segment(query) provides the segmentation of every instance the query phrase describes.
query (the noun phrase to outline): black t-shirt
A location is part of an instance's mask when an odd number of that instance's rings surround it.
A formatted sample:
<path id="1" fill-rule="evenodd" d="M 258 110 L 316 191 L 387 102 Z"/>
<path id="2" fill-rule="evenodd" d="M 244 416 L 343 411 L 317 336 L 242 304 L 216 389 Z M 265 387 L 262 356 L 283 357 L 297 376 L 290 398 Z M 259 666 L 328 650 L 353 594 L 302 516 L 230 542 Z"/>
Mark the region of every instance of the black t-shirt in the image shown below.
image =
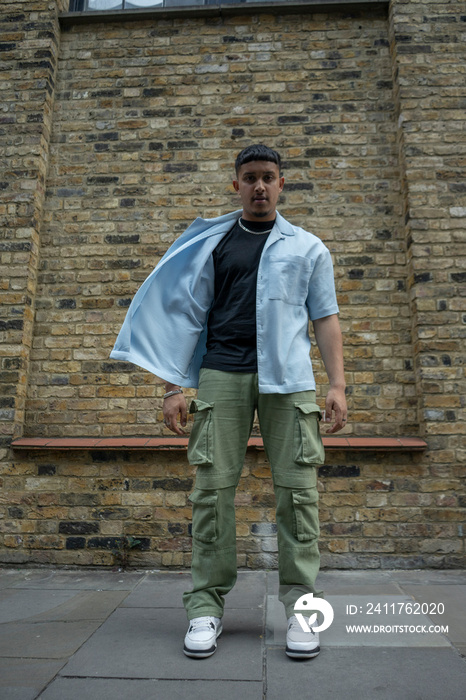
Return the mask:
<path id="1" fill-rule="evenodd" d="M 237 222 L 233 228 L 222 240 L 213 252 L 215 279 L 214 301 L 208 317 L 207 351 L 203 358 L 202 367 L 225 371 L 251 373 L 257 372 L 256 323 L 256 289 L 258 268 L 261 255 L 269 233 L 274 225 L 274 221 L 258 222 L 240 220 L 253 233 L 243 230 Z"/>

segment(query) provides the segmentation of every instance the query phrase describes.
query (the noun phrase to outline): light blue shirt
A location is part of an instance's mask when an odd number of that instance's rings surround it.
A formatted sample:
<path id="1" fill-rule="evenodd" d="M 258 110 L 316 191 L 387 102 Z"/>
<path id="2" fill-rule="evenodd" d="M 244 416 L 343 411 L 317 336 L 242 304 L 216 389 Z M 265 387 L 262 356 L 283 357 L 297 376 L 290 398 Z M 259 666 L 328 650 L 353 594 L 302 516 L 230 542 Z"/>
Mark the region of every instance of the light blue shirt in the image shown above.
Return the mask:
<path id="1" fill-rule="evenodd" d="M 137 292 L 130 306 L 111 355 L 113 359 L 132 362 L 166 381 L 186 387 L 197 387 L 200 367 L 206 348 L 207 320 L 214 293 L 214 269 L 212 252 L 242 214 L 240 210 L 220 217 L 206 220 L 197 218 L 169 249 Z M 276 221 L 264 247 L 258 268 L 256 305 L 258 380 L 260 393 L 287 393 L 315 389 L 310 353 L 309 321 L 338 313 L 331 257 L 329 251 L 319 238 L 299 227 L 293 226 L 278 213 Z"/>

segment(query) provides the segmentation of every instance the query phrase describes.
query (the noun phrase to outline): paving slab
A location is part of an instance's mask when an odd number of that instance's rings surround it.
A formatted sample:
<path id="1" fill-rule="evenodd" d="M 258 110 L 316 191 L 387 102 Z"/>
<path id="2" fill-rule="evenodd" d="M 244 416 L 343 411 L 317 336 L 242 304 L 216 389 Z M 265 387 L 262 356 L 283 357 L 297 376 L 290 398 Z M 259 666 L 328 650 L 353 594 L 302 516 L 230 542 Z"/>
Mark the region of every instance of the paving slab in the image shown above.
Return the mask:
<path id="1" fill-rule="evenodd" d="M 263 610 L 235 609 L 224 614 L 224 631 L 219 640 L 217 653 L 212 657 L 204 660 L 191 659 L 185 656 L 182 651 L 183 641 L 187 628 L 186 612 L 180 609 L 121 608 L 114 612 L 93 636 L 74 656 L 63 670 L 61 675 L 80 677 L 186 679 L 211 679 L 260 681 L 262 677 L 262 646 Z"/>
<path id="2" fill-rule="evenodd" d="M 21 575 L 11 587 L 33 589 L 65 589 L 70 588 L 76 590 L 131 590 L 148 575 L 146 571 L 98 571 L 88 570 L 78 571 L 74 570 L 68 571 L 62 570 L 31 569 L 23 571 Z M 7 580 L 7 576 L 3 574 L 0 579 Z"/>
<path id="3" fill-rule="evenodd" d="M 34 590 L 33 594 L 28 589 L 3 589 L 0 593 L 0 624 L 11 622 L 28 620 L 29 622 L 52 621 L 103 620 L 122 603 L 127 595 L 127 591 L 103 591 L 43 590 Z"/>
<path id="4" fill-rule="evenodd" d="M 451 647 L 449 642 L 442 633 L 425 633 L 433 622 L 425 615 L 412 615 L 407 612 L 414 601 L 410 596 L 379 595 L 375 596 L 360 595 L 349 595 L 341 596 L 327 595 L 326 600 L 332 605 L 334 612 L 334 620 L 331 626 L 320 634 L 325 646 L 356 647 Z M 269 595 L 267 603 L 266 640 L 267 645 L 283 645 L 286 634 L 286 621 L 282 606 L 276 597 Z M 380 604 L 380 613 L 368 613 L 375 610 Z M 363 631 L 362 627 L 370 627 L 371 631 Z M 355 614 L 349 614 L 350 609 Z M 358 632 L 354 627 L 360 627 Z"/>
<path id="5" fill-rule="evenodd" d="M 321 587 L 324 591 L 324 596 L 327 600 L 330 595 L 365 595 L 370 596 L 385 595 L 398 595 L 403 592 L 397 582 L 393 581 L 388 581 L 377 584 L 349 583 L 345 580 L 339 583 L 334 581 L 325 583 L 323 586 L 321 582 Z"/>
<path id="6" fill-rule="evenodd" d="M 13 659 L 0 659 L 0 697 L 4 700 L 34 700 L 40 692 L 56 675 L 66 661 L 66 659 L 57 660 L 43 659 Z"/>
<path id="7" fill-rule="evenodd" d="M 379 595 L 375 596 L 336 596 L 330 595 L 326 597 L 334 610 L 334 621 L 330 628 L 323 632 L 326 646 L 353 647 L 450 647 L 449 641 L 440 632 L 432 633 L 427 632 L 432 625 L 430 618 L 422 614 L 409 614 L 414 600 L 408 595 L 390 596 Z M 355 631 L 354 627 L 371 628 L 371 631 Z M 355 610 L 354 614 L 349 614 L 349 610 Z"/>
<path id="8" fill-rule="evenodd" d="M 172 608 L 183 608 L 183 593 L 191 589 L 191 575 L 187 573 L 172 573 L 158 572 L 149 574 L 127 597 L 123 603 L 123 607 Z M 231 608 L 250 608 L 264 606 L 265 584 L 266 572 L 239 572 L 237 582 L 233 589 L 226 597 L 226 607 Z"/>
<path id="9" fill-rule="evenodd" d="M 24 574 L 21 569 L 21 571 L 0 568 L 0 590 L 13 587 L 24 580 Z"/>
<path id="10" fill-rule="evenodd" d="M 249 608 L 264 607 L 265 603 L 265 595 L 266 573 L 262 571 L 254 572 L 239 572 L 237 581 L 234 588 L 228 594 L 226 598 L 226 606 L 231 609 L 234 608 Z"/>
<path id="11" fill-rule="evenodd" d="M 93 621 L 28 623 L 16 622 L 0 625 L 0 657 L 26 658 L 59 659 L 68 657 L 75 653 L 102 623 Z"/>
<path id="12" fill-rule="evenodd" d="M 428 615 L 434 625 L 448 625 L 448 638 L 458 648 L 466 648 L 466 585 L 449 585 L 445 584 L 427 585 L 410 583 L 412 584 L 403 584 L 403 589 L 416 601 L 420 603 L 423 608 L 431 611 Z M 443 614 L 439 614 L 439 610 L 444 610 Z"/>
<path id="13" fill-rule="evenodd" d="M 428 570 L 399 570 L 389 571 L 391 579 L 396 581 L 401 584 L 404 583 L 416 583 L 422 585 L 433 585 L 442 584 L 451 585 L 466 584 L 466 570 Z M 364 570 L 359 573 L 364 574 Z"/>
<path id="14" fill-rule="evenodd" d="M 263 700 L 263 686 L 262 681 L 254 682 L 202 680 L 186 680 L 182 681 L 106 679 L 80 679 L 58 678 L 39 696 L 40 700 L 80 700 L 87 698 L 102 700 L 161 700 L 184 700 L 202 698 L 202 700 L 245 700 Z"/>
<path id="15" fill-rule="evenodd" d="M 89 591 L 86 590 L 75 593 L 73 597 L 61 605 L 54 609 L 31 618 L 30 621 L 57 621 L 61 620 L 69 622 L 81 620 L 104 620 L 120 605 L 121 605 L 128 594 L 127 591 L 112 590 L 96 591 Z"/>
<path id="16" fill-rule="evenodd" d="M 0 591 L 0 623 L 5 623 L 22 620 L 47 612 L 62 605 L 74 597 L 77 593 L 72 590 L 35 590 L 33 595 L 27 590 L 9 588 Z"/>
<path id="17" fill-rule="evenodd" d="M 436 700 L 441 697 L 451 700 L 464 700 L 466 683 L 466 664 L 453 649 L 348 649 L 326 648 L 316 657 L 307 661 L 291 661 L 282 650 L 272 647 L 267 650 L 267 700 L 281 700 L 292 697 L 306 698 L 311 696 L 307 689 L 315 688 L 315 696 L 322 700 L 339 700 L 356 697 L 360 700 Z"/>
<path id="18" fill-rule="evenodd" d="M 453 649 L 347 648 L 324 648 L 318 656 L 310 660 L 290 660 L 281 649 L 269 647 L 267 651 L 267 700 L 283 700 L 287 698 L 301 698 L 306 700 L 313 697 L 323 700 L 346 700 L 353 697 L 361 700 L 437 700 L 441 697 L 450 700 L 465 700 L 466 664 Z"/>
<path id="19" fill-rule="evenodd" d="M 190 574 L 182 573 L 154 573 L 147 576 L 131 591 L 123 603 L 123 607 L 150 608 L 183 608 L 183 603 L 182 599 L 183 593 L 189 589 L 191 585 L 191 578 Z"/>
<path id="20" fill-rule="evenodd" d="M 391 571 L 375 570 L 324 570 L 319 572 L 316 581 L 316 587 L 324 589 L 330 585 L 341 585 L 343 581 L 344 584 L 350 586 L 367 584 L 370 580 L 371 585 L 379 585 L 389 583 L 392 581 Z"/>
<path id="21" fill-rule="evenodd" d="M 328 571 L 320 572 L 316 580 L 315 586 L 317 590 L 323 590 L 326 598 L 328 593 L 337 594 L 343 594 L 350 589 L 358 593 L 355 588 L 361 589 L 361 594 L 366 591 L 369 594 L 396 594 L 401 592 L 396 581 L 392 579 L 389 572 L 375 571 L 365 572 L 355 571 L 350 571 Z M 278 571 L 267 572 L 267 590 L 269 595 L 273 595 L 277 594 L 279 584 Z"/>
<path id="22" fill-rule="evenodd" d="M 266 611 L 266 618 L 265 641 L 266 645 L 276 645 L 284 647 L 285 643 L 287 624 L 286 616 L 283 604 L 278 600 L 278 596 L 274 595 L 267 596 Z"/>

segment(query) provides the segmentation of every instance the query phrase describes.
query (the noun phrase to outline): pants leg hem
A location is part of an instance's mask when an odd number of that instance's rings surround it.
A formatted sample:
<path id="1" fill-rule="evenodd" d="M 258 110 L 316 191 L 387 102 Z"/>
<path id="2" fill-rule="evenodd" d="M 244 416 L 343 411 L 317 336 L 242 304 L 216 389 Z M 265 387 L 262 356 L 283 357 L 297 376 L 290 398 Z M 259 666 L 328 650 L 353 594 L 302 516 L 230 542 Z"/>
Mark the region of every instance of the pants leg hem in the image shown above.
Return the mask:
<path id="1" fill-rule="evenodd" d="M 210 609 L 205 608 L 205 609 L 196 610 L 191 612 L 187 611 L 188 621 L 198 617 L 213 616 L 221 619 L 223 616 L 223 609 L 221 612 L 217 609 L 209 608 Z"/>

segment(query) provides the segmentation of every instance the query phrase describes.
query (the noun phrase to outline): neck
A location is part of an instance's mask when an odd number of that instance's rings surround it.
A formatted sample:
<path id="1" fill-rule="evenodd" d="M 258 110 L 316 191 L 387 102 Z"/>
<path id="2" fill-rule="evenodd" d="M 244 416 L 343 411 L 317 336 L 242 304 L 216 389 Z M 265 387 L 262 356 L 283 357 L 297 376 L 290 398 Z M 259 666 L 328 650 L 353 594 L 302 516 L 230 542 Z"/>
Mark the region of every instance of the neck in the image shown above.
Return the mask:
<path id="1" fill-rule="evenodd" d="M 243 221 L 262 223 L 261 222 L 275 221 L 278 214 L 277 210 L 275 209 L 271 211 L 253 213 L 255 212 L 248 212 L 243 209 L 242 208 L 241 217 Z"/>
<path id="2" fill-rule="evenodd" d="M 258 215 L 259 216 L 252 217 L 243 211 L 241 215 L 242 220 L 245 221 L 258 223 L 271 222 L 275 221 L 277 215 L 276 211 L 271 214 L 269 213 L 262 216 Z"/>
<path id="3" fill-rule="evenodd" d="M 252 219 L 241 215 L 241 220 L 247 225 L 265 225 L 269 224 L 270 226 L 274 224 L 276 217 L 269 218 L 269 217 L 262 219 L 256 218 Z"/>

